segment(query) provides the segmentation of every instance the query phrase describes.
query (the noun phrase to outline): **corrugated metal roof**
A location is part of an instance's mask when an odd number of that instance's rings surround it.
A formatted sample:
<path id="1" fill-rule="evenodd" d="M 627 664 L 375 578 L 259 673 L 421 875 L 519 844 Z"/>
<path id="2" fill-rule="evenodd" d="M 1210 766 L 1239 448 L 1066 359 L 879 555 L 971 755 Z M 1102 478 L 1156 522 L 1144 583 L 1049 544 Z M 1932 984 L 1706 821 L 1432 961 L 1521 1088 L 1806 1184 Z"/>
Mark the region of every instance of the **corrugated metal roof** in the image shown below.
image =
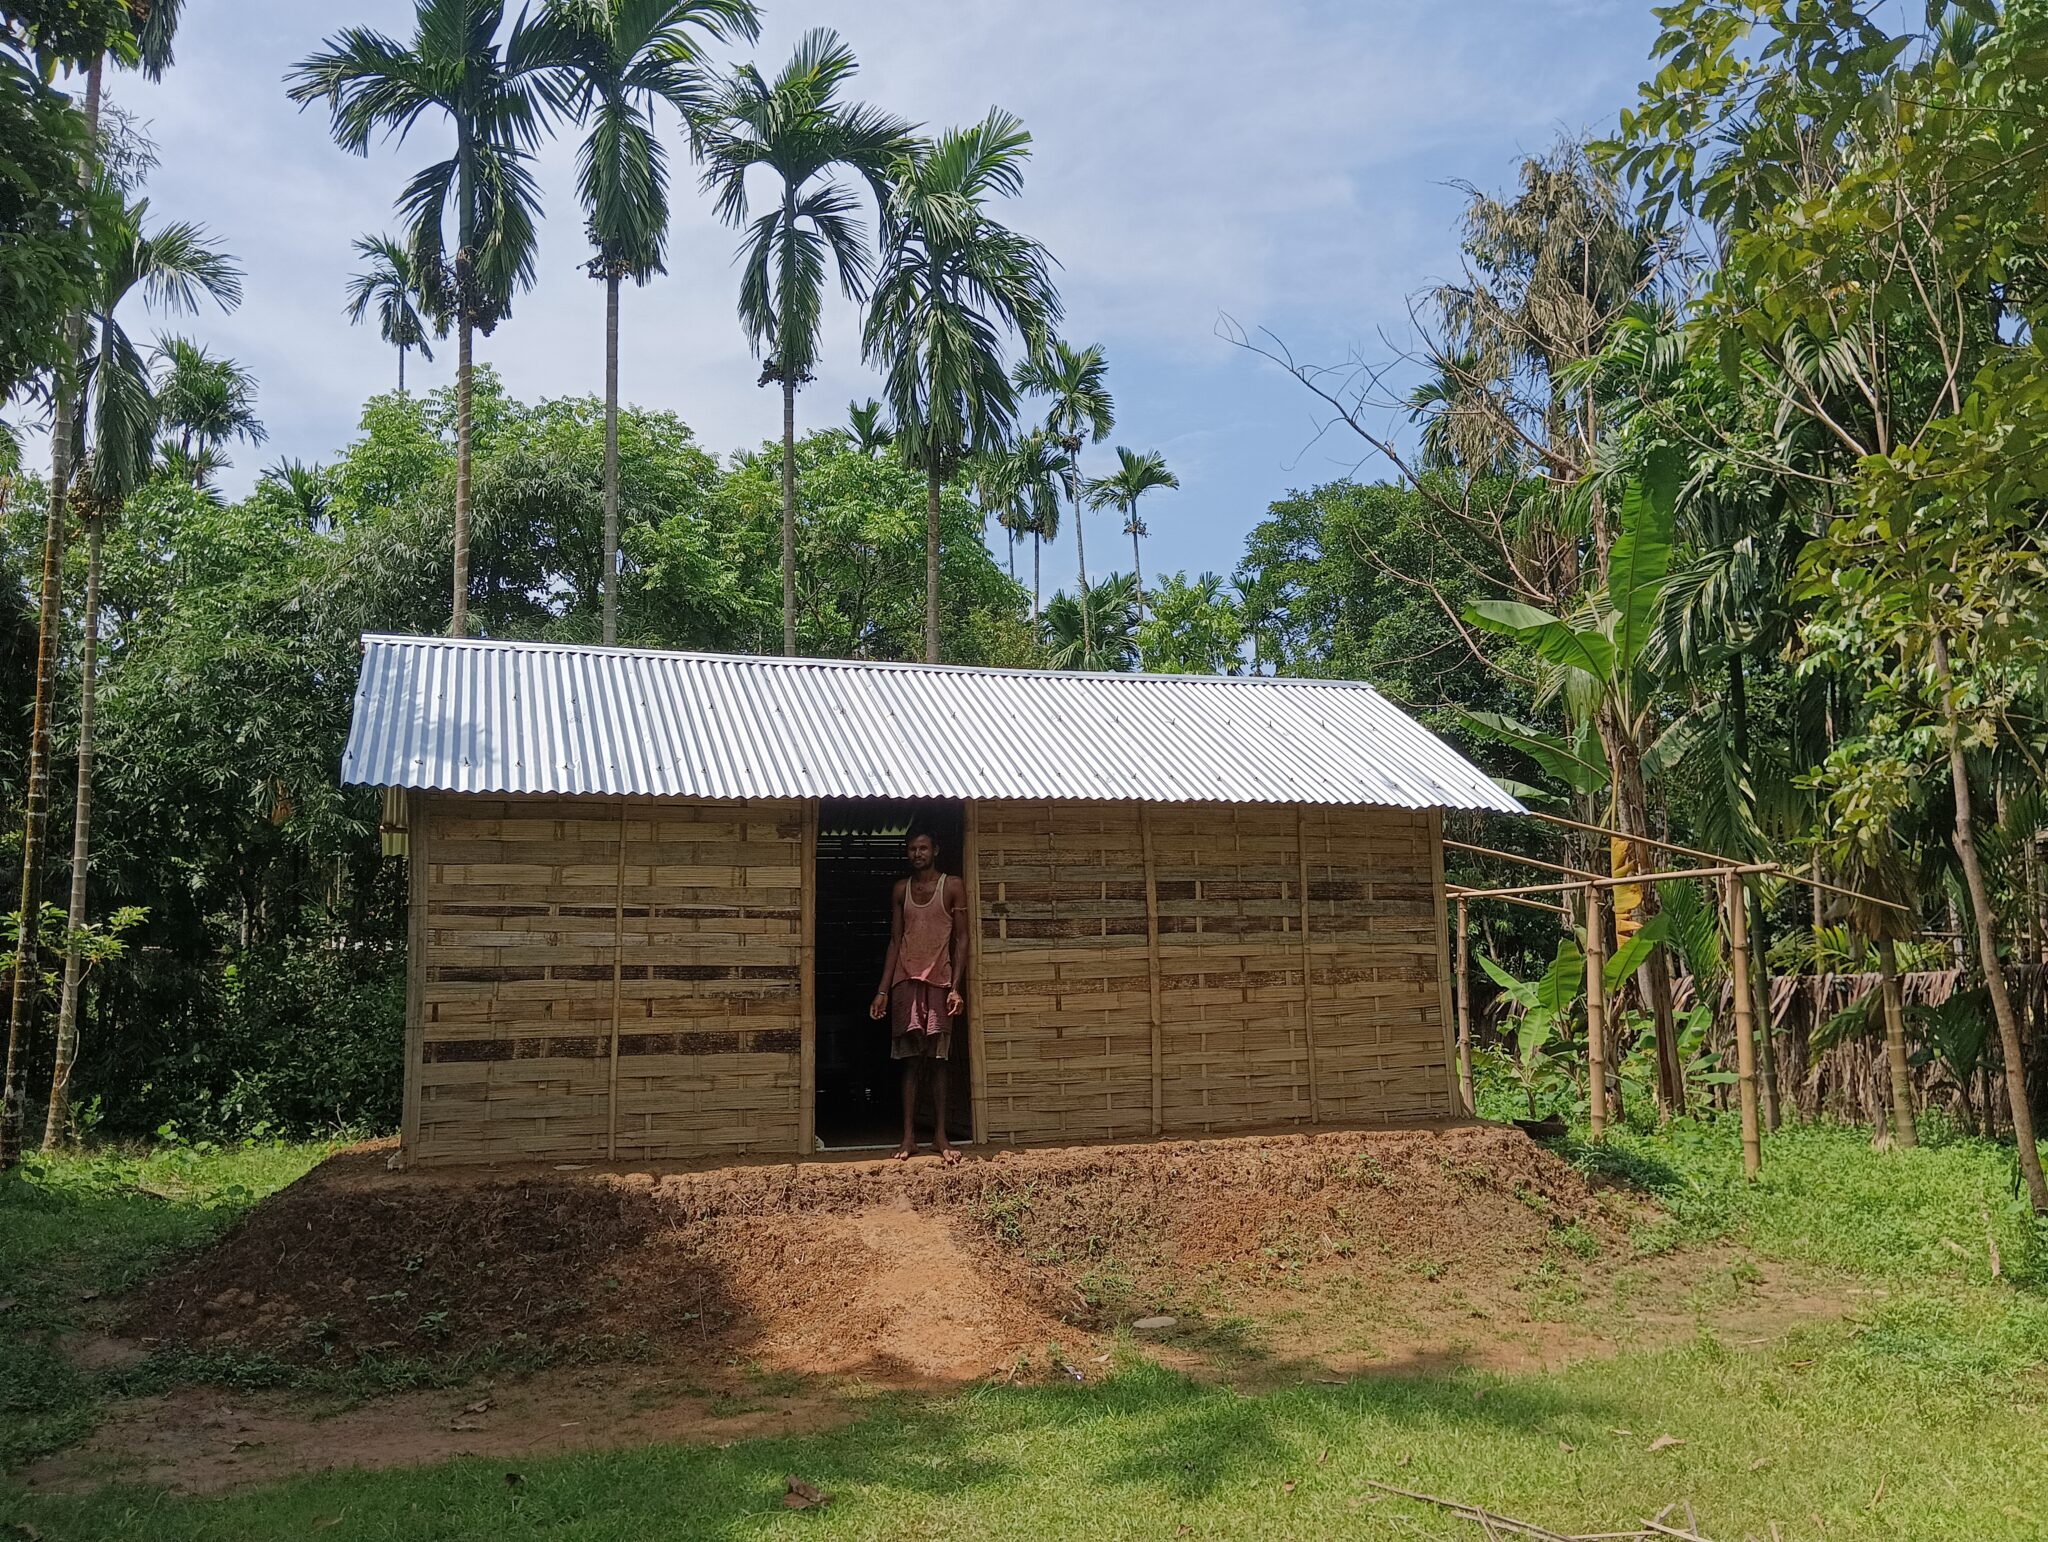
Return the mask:
<path id="1" fill-rule="evenodd" d="M 731 797 L 866 796 L 1365 804 L 1520 812 L 1519 805 L 1475 767 L 1365 684 L 1314 680 L 1070 673 L 724 655 L 568 645 L 369 635 L 341 777 L 348 783 L 472 792 Z"/>

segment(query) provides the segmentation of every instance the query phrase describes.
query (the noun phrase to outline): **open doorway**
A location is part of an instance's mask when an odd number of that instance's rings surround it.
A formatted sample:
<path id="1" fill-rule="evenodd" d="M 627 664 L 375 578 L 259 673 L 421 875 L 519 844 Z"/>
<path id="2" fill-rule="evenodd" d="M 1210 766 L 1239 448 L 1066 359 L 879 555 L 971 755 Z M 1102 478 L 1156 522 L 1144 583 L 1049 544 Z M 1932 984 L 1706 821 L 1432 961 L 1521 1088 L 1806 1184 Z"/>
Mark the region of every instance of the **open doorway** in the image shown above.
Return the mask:
<path id="1" fill-rule="evenodd" d="M 911 825 L 931 831 L 938 844 L 940 870 L 957 878 L 963 873 L 965 816 L 960 800 L 822 799 L 816 861 L 814 964 L 816 1013 L 815 1132 L 822 1149 L 894 1147 L 900 1137 L 900 1072 L 890 1056 L 888 1026 L 867 1016 L 889 948 L 891 886 L 907 873 L 903 842 Z M 962 1143 L 971 1136 L 969 1037 L 965 1020 L 955 1024 L 948 1064 L 948 1139 Z M 927 1139 L 931 1112 L 928 1099 L 919 1112 L 920 1140 Z"/>

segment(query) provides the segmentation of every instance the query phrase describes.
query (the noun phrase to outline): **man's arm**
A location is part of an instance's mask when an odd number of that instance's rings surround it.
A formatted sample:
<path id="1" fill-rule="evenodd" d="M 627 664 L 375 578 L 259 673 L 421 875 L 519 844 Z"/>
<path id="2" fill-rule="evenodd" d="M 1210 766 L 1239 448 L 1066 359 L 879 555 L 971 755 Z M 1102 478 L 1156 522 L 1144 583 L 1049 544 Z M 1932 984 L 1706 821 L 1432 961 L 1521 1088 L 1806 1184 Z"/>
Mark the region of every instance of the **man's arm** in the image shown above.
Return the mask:
<path id="1" fill-rule="evenodd" d="M 958 1015 L 966 1005 L 965 989 L 970 969 L 971 926 L 964 879 L 957 889 L 957 898 L 951 899 L 952 921 L 952 984 L 948 1006 L 949 1014 Z M 954 892 L 949 884 L 949 894 Z"/>
<path id="2" fill-rule="evenodd" d="M 890 906 L 891 927 L 890 940 L 880 983 L 870 1009 L 871 1018 L 879 1019 L 887 1015 L 889 986 L 893 978 L 902 941 L 902 907 L 907 881 L 900 879 L 893 885 Z"/>

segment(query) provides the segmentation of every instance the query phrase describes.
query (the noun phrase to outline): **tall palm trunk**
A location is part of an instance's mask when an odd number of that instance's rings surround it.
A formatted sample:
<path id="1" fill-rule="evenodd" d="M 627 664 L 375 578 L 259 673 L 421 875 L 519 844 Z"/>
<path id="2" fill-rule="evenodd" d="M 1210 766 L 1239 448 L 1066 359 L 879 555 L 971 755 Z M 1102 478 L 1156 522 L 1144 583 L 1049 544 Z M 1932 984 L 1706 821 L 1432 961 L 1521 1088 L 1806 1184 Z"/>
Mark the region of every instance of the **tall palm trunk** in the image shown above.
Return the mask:
<path id="1" fill-rule="evenodd" d="M 1035 532 L 1032 537 L 1033 548 L 1032 559 L 1033 584 L 1032 589 L 1032 620 L 1035 627 L 1041 618 L 1041 538 Z"/>
<path id="2" fill-rule="evenodd" d="M 1147 613 L 1146 592 L 1143 584 L 1139 534 L 1135 517 L 1132 517 L 1130 532 L 1133 543 L 1134 567 L 1134 580 L 1140 623 L 1146 619 Z"/>
<path id="3" fill-rule="evenodd" d="M 469 587 L 470 504 L 472 469 L 472 443 L 473 329 L 466 312 L 459 325 L 457 388 L 457 476 L 453 531 L 453 583 L 450 634 L 458 638 L 466 636 Z"/>
<path id="4" fill-rule="evenodd" d="M 1975 842 L 1973 806 L 1945 639 L 1937 634 L 1932 648 L 1937 688 L 1942 702 L 1954 799 L 1953 843 L 1962 867 L 1975 921 L 1980 961 L 2003 1051 L 2004 1071 L 2019 1165 L 2033 1210 L 2038 1214 L 2048 1213 L 2048 1178 L 2044 1178 L 2026 1085 L 2024 1052 L 2005 976 L 1998 954 L 1997 918 Z"/>
<path id="5" fill-rule="evenodd" d="M 609 647 L 617 642 L 617 585 L 619 534 L 618 499 L 619 320 L 621 277 L 616 271 L 607 272 L 606 315 L 606 393 L 604 437 L 604 494 L 601 587 L 601 640 Z"/>
<path id="6" fill-rule="evenodd" d="M 86 925 L 93 767 L 95 751 L 96 676 L 103 535 L 103 519 L 95 515 L 86 520 L 87 564 L 80 671 L 80 695 L 73 845 L 66 935 L 75 939 Z M 76 946 L 67 946 L 63 973 L 51 1086 L 42 1145 L 46 1152 L 61 1145 L 69 1119 L 71 1074 L 77 1054 L 83 961 Z"/>
<path id="7" fill-rule="evenodd" d="M 795 563 L 795 488 L 794 415 L 796 384 L 786 376 L 783 381 L 783 435 L 781 473 L 782 510 L 782 538 L 781 565 L 784 656 L 793 656 L 797 653 Z"/>
<path id="8" fill-rule="evenodd" d="M 1085 562 L 1085 545 L 1080 503 L 1078 460 L 1070 461 L 1070 475 L 1069 479 L 1077 552 L 1078 576 L 1080 588 L 1079 603 L 1082 626 L 1083 648 L 1082 668 L 1093 667 L 1092 624 L 1088 599 L 1090 589 Z"/>
<path id="9" fill-rule="evenodd" d="M 4 1083 L 0 1088 L 0 1171 L 11 1170 L 20 1160 L 25 1122 L 26 1063 L 38 1013 L 41 977 L 37 944 L 48 803 L 49 722 L 60 611 L 61 562 L 67 530 L 71 448 L 76 422 L 75 381 L 66 376 L 75 369 L 83 341 L 85 318 L 81 312 L 66 319 L 62 360 L 56 377 L 51 449 L 52 471 L 44 544 L 38 625 L 38 643 L 31 736 L 26 777 L 20 898 Z M 95 57 L 87 76 L 86 115 L 90 134 L 97 140 L 103 63 Z"/>
<path id="10" fill-rule="evenodd" d="M 939 632 L 940 620 L 940 605 L 939 601 L 941 480 L 936 467 L 928 470 L 927 504 L 925 626 L 925 662 L 932 665 L 940 662 Z"/>
<path id="11" fill-rule="evenodd" d="M 460 238 L 454 266 L 459 343 L 457 381 L 457 478 L 453 534 L 453 585 L 450 632 L 456 638 L 466 636 L 469 586 L 469 552 L 473 422 L 473 332 L 475 313 L 473 286 L 475 228 L 473 127 L 466 119 L 458 121 L 458 185 Z"/>
<path id="12" fill-rule="evenodd" d="M 405 379 L 407 347 L 402 343 L 398 349 L 398 375 L 397 388 L 400 395 L 404 395 L 406 390 Z"/>
<path id="13" fill-rule="evenodd" d="M 1909 1148 L 1918 1145 L 1911 1096 L 1911 1084 L 1894 941 L 1887 935 L 1877 940 L 1890 1086 L 1893 1135 L 1897 1146 Z"/>

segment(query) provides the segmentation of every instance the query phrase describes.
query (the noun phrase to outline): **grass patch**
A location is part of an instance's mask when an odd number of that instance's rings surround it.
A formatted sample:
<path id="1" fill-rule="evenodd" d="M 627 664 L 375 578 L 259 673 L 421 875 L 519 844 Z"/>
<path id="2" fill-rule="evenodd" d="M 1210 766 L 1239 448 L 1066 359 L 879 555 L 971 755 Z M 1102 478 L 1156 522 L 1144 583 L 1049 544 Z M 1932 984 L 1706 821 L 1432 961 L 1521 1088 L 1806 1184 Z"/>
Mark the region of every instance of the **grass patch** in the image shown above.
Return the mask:
<path id="1" fill-rule="evenodd" d="M 69 1443 L 91 1430 L 104 1389 L 100 1379 L 78 1371 L 59 1347 L 66 1336 L 100 1327 L 104 1303 L 165 1265 L 175 1254 L 218 1235 L 259 1198 L 296 1179 L 334 1148 L 331 1143 L 265 1144 L 226 1149 L 167 1147 L 143 1155 L 114 1152 L 28 1156 L 19 1170 L 0 1179 L 0 1302 L 9 1303 L 0 1318 L 0 1468 Z"/>
<path id="2" fill-rule="evenodd" d="M 1469 1523 L 1373 1493 L 1369 1478 L 1458 1497 L 1568 1532 L 1620 1530 L 1676 1501 L 1691 1501 L 1708 1535 L 1802 1538 L 2032 1540 L 2048 1507 L 2041 1430 L 2048 1415 L 2048 1288 L 2039 1233 L 2009 1186 L 2010 1153 L 1986 1142 L 1941 1138 L 1914 1152 L 1874 1152 L 1864 1131 L 1803 1127 L 1769 1137 L 1763 1179 L 1744 1183 L 1732 1122 L 1617 1132 L 1598 1149 L 1568 1138 L 1560 1148 L 1586 1172 L 1646 1191 L 1663 1214 L 1632 1239 L 1638 1256 L 1729 1240 L 1746 1250 L 1687 1280 L 1695 1296 L 1721 1299 L 1760 1289 L 1774 1260 L 1839 1283 L 1848 1312 L 1775 1337 L 1698 1335 L 1678 1348 L 1633 1348 L 1551 1372 L 1508 1377 L 1437 1368 L 1340 1382 L 1318 1374 L 1257 1397 L 1167 1371 L 1126 1340 L 1106 1373 L 1074 1384 L 1056 1347 L 1031 1358 L 1056 1369 L 1048 1385 L 987 1386 L 946 1397 L 866 1396 L 858 1420 L 815 1434 L 710 1447 L 660 1446 L 511 1463 L 467 1460 L 419 1470 L 318 1475 L 231 1497 L 189 1500 L 118 1487 L 71 1499 L 0 1488 L 0 1519 L 82 1542 L 210 1542 L 291 1536 L 331 1539 L 618 1542 L 652 1536 L 878 1538 L 972 1536 L 1269 1538 L 1332 1535 L 1470 1538 Z M 105 1381 L 64 1372 L 50 1338 L 86 1307 L 63 1301 L 140 1273 L 238 1214 L 226 1173 L 175 1198 L 140 1199 L 132 1179 L 67 1201 L 47 1174 L 0 1197 L 0 1295 L 52 1277 L 63 1283 L 35 1308 L 39 1333 L 0 1374 L 47 1406 L 7 1413 L 0 1430 L 34 1429 L 33 1449 L 80 1425 L 105 1393 L 195 1379 L 308 1388 L 317 1372 L 218 1357 L 161 1358 Z M 1597 1251 L 1597 1238 L 1565 1225 L 1522 1284 L 1548 1315 L 1579 1310 L 1557 1290 L 1565 1260 Z M 1189 1339 L 1270 1373 L 1256 1321 L 1224 1315 L 1190 1323 Z M 361 1395 L 438 1377 L 451 1368 L 399 1363 L 362 1370 Z M 837 1496 L 825 1510 L 795 1517 L 779 1509 L 784 1476 L 794 1473 Z M 802 1391 L 765 1372 L 748 1391 L 756 1398 Z M 987 1220 L 998 1235 L 1023 1215 L 999 1196 Z"/>

